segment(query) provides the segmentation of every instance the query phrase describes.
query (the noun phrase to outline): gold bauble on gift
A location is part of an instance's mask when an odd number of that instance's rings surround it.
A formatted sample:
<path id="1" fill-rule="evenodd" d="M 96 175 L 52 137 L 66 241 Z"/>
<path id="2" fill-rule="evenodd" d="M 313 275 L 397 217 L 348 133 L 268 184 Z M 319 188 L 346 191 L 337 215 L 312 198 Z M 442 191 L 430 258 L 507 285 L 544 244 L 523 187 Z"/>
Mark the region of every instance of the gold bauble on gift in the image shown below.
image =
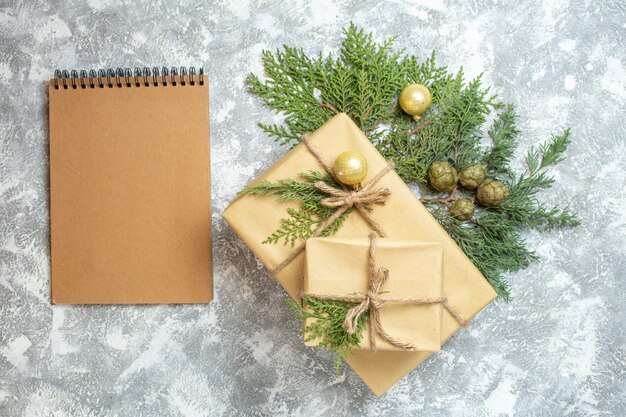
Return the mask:
<path id="1" fill-rule="evenodd" d="M 344 184 L 354 188 L 359 188 L 360 184 L 365 178 L 368 172 L 368 163 L 364 156 L 358 152 L 354 151 L 346 151 L 339 155 L 336 160 L 333 167 L 333 171 L 337 180 Z"/>
<path id="2" fill-rule="evenodd" d="M 432 94 L 426 86 L 419 84 L 410 84 L 403 89 L 399 97 L 399 103 L 401 108 L 408 114 L 412 116 L 415 121 L 419 121 L 421 119 L 421 115 L 429 108 L 432 102 Z"/>

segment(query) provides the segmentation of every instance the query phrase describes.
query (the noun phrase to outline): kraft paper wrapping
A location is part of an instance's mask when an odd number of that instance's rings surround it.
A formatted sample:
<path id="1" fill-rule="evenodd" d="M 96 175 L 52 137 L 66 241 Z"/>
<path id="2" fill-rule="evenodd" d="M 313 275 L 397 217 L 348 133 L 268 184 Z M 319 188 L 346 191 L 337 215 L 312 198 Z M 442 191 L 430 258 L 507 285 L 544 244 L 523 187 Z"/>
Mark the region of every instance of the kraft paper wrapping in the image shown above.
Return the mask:
<path id="1" fill-rule="evenodd" d="M 307 241 L 303 290 L 308 293 L 344 296 L 356 293 L 365 294 L 368 290 L 370 279 L 368 272 L 368 267 L 370 240 L 361 238 L 312 238 Z M 376 268 L 384 267 L 389 270 L 389 279 L 382 289 L 385 293 L 380 297 L 425 297 L 434 298 L 443 296 L 443 268 L 442 249 L 440 243 L 420 242 L 411 240 L 377 238 L 376 243 Z M 414 344 L 421 351 L 438 352 L 441 345 L 441 328 L 442 304 L 405 304 L 387 301 L 380 309 L 381 326 L 392 336 L 405 342 Z M 376 350 L 402 350 L 376 335 Z M 365 330 L 359 348 L 370 349 L 370 335 Z M 304 342 L 310 346 L 317 346 L 319 339 Z M 312 319 L 307 319 L 303 325 L 308 325 Z"/>
<path id="2" fill-rule="evenodd" d="M 444 292 L 450 304 L 458 310 L 465 320 L 469 320 L 496 297 L 496 293 L 483 276 L 395 172 L 390 172 L 377 183 L 377 187 L 387 187 L 391 192 L 385 206 L 374 206 L 373 217 L 383 226 L 389 238 L 394 238 L 438 242 L 442 245 L 444 265 Z M 297 207 L 297 202 L 279 202 L 276 196 L 258 196 L 242 195 L 229 205 L 222 216 L 269 270 L 282 262 L 294 248 L 290 245 L 260 243 L 280 226 L 280 220 L 286 216 L 286 208 Z M 385 167 L 386 161 L 360 130 L 346 114 L 338 114 L 308 137 L 327 162 L 332 164 L 339 154 L 347 150 L 354 150 L 363 154 L 368 160 L 369 172 L 364 184 Z M 348 358 L 347 362 L 376 395 L 381 395 L 428 357 L 431 352 L 408 352 L 392 351 L 374 352 L 359 350 Z M 323 171 L 317 160 L 311 155 L 304 144 L 299 144 L 256 179 L 253 184 L 266 180 L 274 182 L 286 178 L 298 178 L 298 174 L 310 170 Z M 304 276 L 304 256 L 303 252 L 275 277 L 294 300 L 299 300 Z M 370 232 L 369 224 L 354 211 L 346 220 L 334 237 L 367 237 Z M 442 313 L 441 332 L 442 344 L 459 329 L 459 325 L 447 311 Z"/>

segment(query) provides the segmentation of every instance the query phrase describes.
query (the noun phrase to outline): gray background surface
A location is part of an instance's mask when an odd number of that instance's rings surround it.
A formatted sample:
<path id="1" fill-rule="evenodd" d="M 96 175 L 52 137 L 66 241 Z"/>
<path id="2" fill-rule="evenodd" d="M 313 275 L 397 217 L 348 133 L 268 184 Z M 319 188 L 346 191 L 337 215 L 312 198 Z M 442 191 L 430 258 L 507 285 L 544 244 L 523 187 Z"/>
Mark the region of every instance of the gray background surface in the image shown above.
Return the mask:
<path id="1" fill-rule="evenodd" d="M 206 1 L 0 1 L 0 416 L 202 416 L 209 415 L 532 416 L 626 416 L 625 214 L 626 12 L 623 1 L 402 1 Z M 506 100 L 517 104 L 522 131 L 519 164 L 527 147 L 570 125 L 574 131 L 568 162 L 554 171 L 558 181 L 553 190 L 542 196 L 548 203 L 569 201 L 585 222 L 576 230 L 525 234 L 529 245 L 543 257 L 541 262 L 509 276 L 515 300 L 511 303 L 495 302 L 433 357 L 381 398 L 375 398 L 350 369 L 336 377 L 329 354 L 302 346 L 298 322 L 292 319 L 283 301 L 285 294 L 221 219 L 221 212 L 239 189 L 284 152 L 255 126 L 257 121 L 272 119 L 272 113 L 245 91 L 244 78 L 249 71 L 261 72 L 260 51 L 286 44 L 302 46 L 307 52 L 336 51 L 341 39 L 341 27 L 351 20 L 373 31 L 378 39 L 398 34 L 398 46 L 425 56 L 436 48 L 441 63 L 457 68 L 463 64 L 469 77 L 485 71 L 485 80 Z M 46 81 L 56 69 L 202 64 L 210 73 L 212 138 L 215 301 L 207 306 L 97 307 L 52 307 L 49 302 L 47 115 Z"/>

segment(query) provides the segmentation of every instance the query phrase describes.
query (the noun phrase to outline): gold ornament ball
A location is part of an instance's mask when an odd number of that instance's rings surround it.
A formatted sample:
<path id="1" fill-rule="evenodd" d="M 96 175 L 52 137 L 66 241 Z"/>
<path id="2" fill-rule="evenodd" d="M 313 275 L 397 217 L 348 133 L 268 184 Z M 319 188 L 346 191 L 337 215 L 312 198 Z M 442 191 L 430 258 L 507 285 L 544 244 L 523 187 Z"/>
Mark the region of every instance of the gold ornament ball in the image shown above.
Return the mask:
<path id="1" fill-rule="evenodd" d="M 366 178 L 368 171 L 368 164 L 366 158 L 361 154 L 355 151 L 346 151 L 339 155 L 336 160 L 333 167 L 333 171 L 337 180 L 346 185 L 351 186 L 357 186 Z"/>
<path id="2" fill-rule="evenodd" d="M 400 94 L 399 101 L 400 107 L 408 114 L 412 116 L 415 121 L 419 121 L 421 119 L 421 115 L 429 108 L 432 102 L 432 94 L 426 86 L 419 84 L 410 84 L 404 88 Z"/>

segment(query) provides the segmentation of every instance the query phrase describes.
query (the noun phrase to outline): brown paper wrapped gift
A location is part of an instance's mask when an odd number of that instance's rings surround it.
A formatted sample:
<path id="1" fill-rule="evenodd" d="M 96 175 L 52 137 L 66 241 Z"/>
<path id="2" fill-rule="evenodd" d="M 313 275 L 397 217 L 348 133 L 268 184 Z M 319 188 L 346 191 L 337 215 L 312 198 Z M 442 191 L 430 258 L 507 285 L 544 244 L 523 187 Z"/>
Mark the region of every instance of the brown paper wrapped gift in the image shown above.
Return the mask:
<path id="1" fill-rule="evenodd" d="M 362 238 L 312 238 L 307 241 L 303 291 L 309 294 L 318 295 L 342 296 L 367 293 L 371 278 L 368 271 L 370 240 Z M 442 249 L 439 243 L 422 242 L 403 239 L 376 239 L 375 268 L 385 268 L 389 274 L 380 296 L 382 300 L 394 298 L 419 298 L 435 300 L 443 298 L 443 268 Z M 401 303 L 389 301 L 383 303 L 378 312 L 382 329 L 392 337 L 406 344 L 411 344 L 421 351 L 438 352 L 441 345 L 441 325 L 442 303 Z M 375 338 L 375 346 L 377 350 L 406 350 L 392 344 L 377 334 Z M 363 331 L 360 348 L 370 349 L 370 336 L 368 331 Z M 316 346 L 320 341 L 312 340 L 304 342 L 310 346 Z M 306 327 L 312 319 L 306 319 L 304 325 Z"/>
<path id="2" fill-rule="evenodd" d="M 495 292 L 483 276 L 395 172 L 389 172 L 376 185 L 388 188 L 391 192 L 384 206 L 374 206 L 372 216 L 382 225 L 388 237 L 393 238 L 438 242 L 442 245 L 444 265 L 444 291 L 449 303 L 457 309 L 465 320 L 469 320 L 496 297 Z M 244 195 L 239 197 L 228 206 L 223 215 L 225 219 L 268 269 L 273 269 L 289 256 L 294 248 L 290 245 L 260 243 L 280 226 L 281 219 L 285 217 L 287 208 L 297 207 L 297 202 L 281 202 L 274 196 L 261 196 Z M 353 150 L 361 153 L 368 159 L 369 171 L 365 184 L 387 165 L 386 161 L 350 118 L 344 114 L 338 114 L 309 136 L 309 141 L 316 146 L 324 160 L 332 164 L 339 154 L 347 150 Z M 431 352 L 378 351 L 358 350 L 346 360 L 376 395 L 381 395 L 429 356 Z M 299 144 L 256 179 L 253 184 L 265 180 L 273 182 L 287 178 L 297 179 L 299 173 L 311 170 L 323 172 L 323 168 L 304 144 Z M 292 298 L 300 300 L 304 271 L 304 254 L 302 253 L 275 276 Z M 358 213 L 352 212 L 334 237 L 368 237 L 371 227 Z M 443 344 L 461 326 L 447 311 L 442 316 L 441 340 Z"/>

